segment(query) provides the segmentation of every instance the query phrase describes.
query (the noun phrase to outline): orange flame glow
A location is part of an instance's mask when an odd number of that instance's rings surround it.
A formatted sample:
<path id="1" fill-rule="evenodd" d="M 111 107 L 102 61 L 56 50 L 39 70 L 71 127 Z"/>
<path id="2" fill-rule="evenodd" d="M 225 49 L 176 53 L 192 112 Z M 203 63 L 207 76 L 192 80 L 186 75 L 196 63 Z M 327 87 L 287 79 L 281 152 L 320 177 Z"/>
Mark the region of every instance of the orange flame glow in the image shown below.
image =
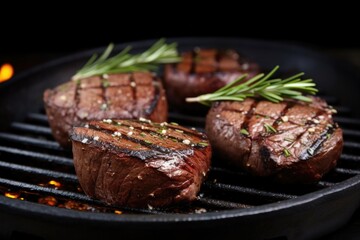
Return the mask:
<path id="1" fill-rule="evenodd" d="M 13 69 L 12 65 L 6 63 L 1 66 L 0 67 L 0 82 L 3 82 L 8 80 L 12 77 L 14 73 L 14 69 Z"/>
<path id="2" fill-rule="evenodd" d="M 58 182 L 54 180 L 52 180 L 47 183 L 53 186 L 58 188 L 61 187 L 61 183 Z"/>
<path id="3" fill-rule="evenodd" d="M 117 210 L 114 211 L 115 214 L 120 214 L 118 215 L 122 214 L 122 211 L 118 210 Z"/>
<path id="4" fill-rule="evenodd" d="M 20 195 L 19 193 L 10 192 L 6 192 L 5 195 L 6 197 L 14 199 L 18 198 Z"/>

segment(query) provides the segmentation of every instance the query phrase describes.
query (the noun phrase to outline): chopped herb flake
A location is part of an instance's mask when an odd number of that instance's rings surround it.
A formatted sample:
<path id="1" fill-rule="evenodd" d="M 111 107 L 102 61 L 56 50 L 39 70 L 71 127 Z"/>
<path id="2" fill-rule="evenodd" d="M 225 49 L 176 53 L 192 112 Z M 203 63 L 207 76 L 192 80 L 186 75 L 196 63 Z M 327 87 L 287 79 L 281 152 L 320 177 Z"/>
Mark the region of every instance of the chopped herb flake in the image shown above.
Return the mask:
<path id="1" fill-rule="evenodd" d="M 241 128 L 240 133 L 245 135 L 249 135 L 249 133 L 246 129 L 242 129 Z"/>
<path id="2" fill-rule="evenodd" d="M 144 140 L 145 143 L 150 144 L 151 144 L 151 142 L 147 140 Z"/>
<path id="3" fill-rule="evenodd" d="M 283 150 L 285 157 L 290 157 L 291 155 L 290 151 L 286 148 L 283 149 Z"/>
<path id="4" fill-rule="evenodd" d="M 271 125 L 267 124 L 264 124 L 264 125 L 266 132 L 271 133 L 276 133 L 277 132 L 275 128 L 274 129 Z"/>
<path id="5" fill-rule="evenodd" d="M 330 139 L 331 135 L 332 134 L 328 133 L 326 135 L 327 139 Z"/>
<path id="6" fill-rule="evenodd" d="M 175 122 L 171 122 L 170 124 L 177 126 L 179 125 L 179 124 Z"/>
<path id="7" fill-rule="evenodd" d="M 200 146 L 205 147 L 209 145 L 209 144 L 205 142 L 201 142 L 197 144 Z"/>

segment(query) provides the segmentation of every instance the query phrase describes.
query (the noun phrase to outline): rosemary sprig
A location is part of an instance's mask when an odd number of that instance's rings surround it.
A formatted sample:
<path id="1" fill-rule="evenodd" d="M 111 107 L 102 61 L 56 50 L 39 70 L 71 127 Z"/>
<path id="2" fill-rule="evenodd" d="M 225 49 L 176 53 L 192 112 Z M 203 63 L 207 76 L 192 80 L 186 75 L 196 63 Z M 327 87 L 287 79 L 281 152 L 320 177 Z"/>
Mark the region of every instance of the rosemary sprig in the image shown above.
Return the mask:
<path id="1" fill-rule="evenodd" d="M 99 58 L 95 53 L 88 61 L 72 78 L 74 80 L 78 80 L 83 78 L 105 74 L 139 71 L 155 70 L 157 68 L 158 64 L 179 62 L 181 59 L 177 51 L 177 43 L 166 44 L 165 39 L 161 39 L 153 44 L 149 49 L 142 53 L 138 54 L 130 54 L 131 47 L 129 46 L 113 57 L 109 57 L 115 45 L 111 43 Z"/>
<path id="2" fill-rule="evenodd" d="M 241 83 L 247 76 L 246 74 L 216 91 L 212 93 L 201 95 L 200 96 L 186 99 L 187 102 L 199 102 L 205 105 L 209 105 L 215 101 L 224 101 L 228 100 L 233 101 L 242 101 L 249 97 L 261 97 L 276 103 L 284 100 L 284 98 L 290 98 L 311 103 L 311 98 L 305 96 L 302 94 L 309 94 L 314 95 L 318 90 L 315 88 L 316 84 L 310 79 L 304 79 L 299 78 L 305 74 L 303 73 L 297 74 L 285 79 L 276 78 L 272 79 L 271 78 L 275 72 L 280 68 L 277 65 L 273 70 L 266 75 L 261 73 L 243 83 Z"/>

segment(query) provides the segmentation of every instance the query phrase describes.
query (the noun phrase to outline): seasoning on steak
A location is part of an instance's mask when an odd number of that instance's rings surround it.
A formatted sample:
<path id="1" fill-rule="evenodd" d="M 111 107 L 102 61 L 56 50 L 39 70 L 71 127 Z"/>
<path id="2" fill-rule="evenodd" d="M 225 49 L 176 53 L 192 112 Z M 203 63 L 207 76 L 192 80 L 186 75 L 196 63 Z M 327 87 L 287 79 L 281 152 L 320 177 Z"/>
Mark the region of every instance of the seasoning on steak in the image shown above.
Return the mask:
<path id="1" fill-rule="evenodd" d="M 257 176 L 273 176 L 281 182 L 293 182 L 308 183 L 317 181 L 326 173 L 335 166 L 340 156 L 343 145 L 342 131 L 332 119 L 332 113 L 336 111 L 327 105 L 325 101 L 319 98 L 313 97 L 313 103 L 296 102 L 291 100 L 279 103 L 249 99 L 242 102 L 223 102 L 214 104 L 207 116 L 206 123 L 206 131 L 215 153 L 219 154 L 232 165 L 239 166 Z"/>
<path id="2" fill-rule="evenodd" d="M 151 73 L 140 72 L 129 74 L 116 74 L 91 77 L 77 81 L 79 82 L 71 81 L 63 84 L 53 89 L 45 91 L 44 96 L 45 107 L 54 138 L 64 147 L 71 147 L 71 142 L 69 139 L 69 133 L 73 126 L 79 126 L 89 120 L 100 120 L 106 118 L 129 119 L 135 119 L 140 117 L 144 117 L 156 122 L 163 122 L 167 120 L 167 103 L 162 85 Z"/>
<path id="3" fill-rule="evenodd" d="M 202 182 L 210 167 L 211 149 L 205 134 L 170 123 L 153 123 L 147 119 L 133 120 L 114 120 L 106 119 L 102 121 L 92 121 L 85 127 L 75 127 L 72 134 L 74 163 L 79 181 L 85 193 L 91 197 L 102 200 L 108 204 L 133 207 L 157 207 L 195 200 Z"/>
<path id="4" fill-rule="evenodd" d="M 247 73 L 251 77 L 252 77 L 259 73 L 259 66 L 255 63 L 239 55 L 239 53 L 234 50 L 226 50 L 222 51 L 214 49 L 195 49 L 194 51 L 184 52 L 182 55 L 182 62 L 175 64 L 166 64 L 165 69 L 164 79 L 168 99 L 170 104 L 182 109 L 198 109 L 201 105 L 197 103 L 189 103 L 185 102 L 185 98 L 190 97 L 195 97 L 204 94 L 213 92 L 238 78 L 238 77 Z"/>

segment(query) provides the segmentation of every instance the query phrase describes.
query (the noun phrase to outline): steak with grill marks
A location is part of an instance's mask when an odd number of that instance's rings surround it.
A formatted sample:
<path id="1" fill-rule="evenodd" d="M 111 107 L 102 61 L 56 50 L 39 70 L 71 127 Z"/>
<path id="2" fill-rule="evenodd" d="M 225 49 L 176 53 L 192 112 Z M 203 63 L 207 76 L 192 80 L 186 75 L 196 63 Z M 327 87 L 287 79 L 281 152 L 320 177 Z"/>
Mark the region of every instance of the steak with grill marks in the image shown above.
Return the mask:
<path id="1" fill-rule="evenodd" d="M 73 126 L 79 126 L 90 120 L 100 120 L 106 118 L 129 119 L 135 119 L 140 117 L 144 117 L 156 122 L 163 122 L 167 120 L 168 110 L 164 90 L 160 82 L 151 73 L 141 72 L 129 74 L 116 74 L 91 77 L 79 80 L 78 82 L 72 81 L 63 84 L 53 89 L 46 90 L 44 94 L 44 99 L 45 107 L 54 138 L 64 147 L 71 147 L 71 142 L 69 139 L 69 133 Z"/>
<path id="2" fill-rule="evenodd" d="M 79 181 L 85 193 L 93 198 L 99 199 L 109 204 L 114 205 L 134 207 L 159 207 L 194 200 L 210 167 L 211 149 L 205 134 L 173 124 L 161 123 L 153 123 L 144 119 L 140 121 L 132 120 L 107 120 L 101 121 L 91 121 L 87 127 L 75 127 L 72 134 L 74 163 Z"/>
<path id="3" fill-rule="evenodd" d="M 332 119 L 332 113 L 336 111 L 327 105 L 322 99 L 313 97 L 312 104 L 288 100 L 280 103 L 275 103 L 253 99 L 247 99 L 242 102 L 223 102 L 214 104 L 207 116 L 206 123 L 206 131 L 215 153 L 220 155 L 231 164 L 242 168 L 257 176 L 273 176 L 280 182 L 291 182 L 308 183 L 317 181 L 326 173 L 335 166 L 343 147 L 343 140 L 342 131 Z"/>
<path id="4" fill-rule="evenodd" d="M 198 109 L 202 105 L 195 103 L 186 103 L 184 98 L 198 96 L 202 94 L 213 92 L 236 79 L 240 76 L 247 73 L 251 77 L 259 73 L 259 66 L 255 63 L 247 59 L 234 50 L 199 49 L 192 51 L 182 53 L 182 62 L 175 64 L 167 64 L 165 67 L 164 79 L 167 92 L 167 96 L 170 104 L 182 109 Z"/>

